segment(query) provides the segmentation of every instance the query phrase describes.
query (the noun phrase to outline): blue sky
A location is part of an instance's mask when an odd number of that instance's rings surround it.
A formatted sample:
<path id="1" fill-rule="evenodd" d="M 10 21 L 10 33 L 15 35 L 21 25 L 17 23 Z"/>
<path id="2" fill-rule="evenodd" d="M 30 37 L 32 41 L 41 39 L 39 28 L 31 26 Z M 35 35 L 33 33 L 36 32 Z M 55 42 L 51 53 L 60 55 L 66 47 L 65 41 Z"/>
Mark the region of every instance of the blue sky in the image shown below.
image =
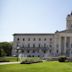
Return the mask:
<path id="1" fill-rule="evenodd" d="M 13 38 L 12 34 L 17 33 L 53 33 L 57 30 L 64 30 L 66 27 L 66 18 L 67 14 L 71 12 L 72 10 L 72 0 L 0 0 L 0 42 L 5 41 L 13 41 Z"/>

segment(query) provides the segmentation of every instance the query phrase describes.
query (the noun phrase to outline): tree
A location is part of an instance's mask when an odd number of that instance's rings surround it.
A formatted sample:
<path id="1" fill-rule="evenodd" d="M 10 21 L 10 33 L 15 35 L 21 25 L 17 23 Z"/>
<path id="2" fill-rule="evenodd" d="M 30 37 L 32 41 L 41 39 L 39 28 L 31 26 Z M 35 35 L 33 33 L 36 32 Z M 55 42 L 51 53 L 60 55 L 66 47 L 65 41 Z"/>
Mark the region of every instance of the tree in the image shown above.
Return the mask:
<path id="1" fill-rule="evenodd" d="M 11 55 L 12 47 L 12 43 L 6 42 L 0 42 L 0 54 L 1 56 L 4 51 L 8 57 L 9 56 Z"/>
<path id="2" fill-rule="evenodd" d="M 0 57 L 2 57 L 6 56 L 6 54 L 4 50 L 2 49 L 0 49 Z"/>

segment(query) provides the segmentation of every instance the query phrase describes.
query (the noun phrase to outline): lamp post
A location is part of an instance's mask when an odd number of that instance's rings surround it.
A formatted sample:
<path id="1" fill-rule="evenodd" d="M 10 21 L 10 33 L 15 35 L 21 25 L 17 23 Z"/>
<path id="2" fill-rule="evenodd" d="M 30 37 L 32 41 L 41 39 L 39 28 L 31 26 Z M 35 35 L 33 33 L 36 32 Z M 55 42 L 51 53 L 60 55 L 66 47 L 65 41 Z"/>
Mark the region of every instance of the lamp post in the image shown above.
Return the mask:
<path id="1" fill-rule="evenodd" d="M 18 60 L 18 54 L 20 47 L 17 47 L 17 62 Z"/>

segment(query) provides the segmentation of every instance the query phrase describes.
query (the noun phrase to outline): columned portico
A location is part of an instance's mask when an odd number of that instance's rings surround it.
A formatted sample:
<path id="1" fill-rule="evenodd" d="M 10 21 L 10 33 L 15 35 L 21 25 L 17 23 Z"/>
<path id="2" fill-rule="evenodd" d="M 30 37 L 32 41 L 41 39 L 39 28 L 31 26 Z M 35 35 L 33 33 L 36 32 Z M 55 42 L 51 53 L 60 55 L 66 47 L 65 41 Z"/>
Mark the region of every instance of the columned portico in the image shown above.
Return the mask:
<path id="1" fill-rule="evenodd" d="M 61 36 L 61 42 L 60 40 L 61 47 L 60 45 L 61 49 L 60 47 L 61 51 L 61 55 L 64 55 L 69 57 L 70 55 L 70 51 L 71 45 L 70 36 L 68 36 L 64 35 L 66 36 Z"/>

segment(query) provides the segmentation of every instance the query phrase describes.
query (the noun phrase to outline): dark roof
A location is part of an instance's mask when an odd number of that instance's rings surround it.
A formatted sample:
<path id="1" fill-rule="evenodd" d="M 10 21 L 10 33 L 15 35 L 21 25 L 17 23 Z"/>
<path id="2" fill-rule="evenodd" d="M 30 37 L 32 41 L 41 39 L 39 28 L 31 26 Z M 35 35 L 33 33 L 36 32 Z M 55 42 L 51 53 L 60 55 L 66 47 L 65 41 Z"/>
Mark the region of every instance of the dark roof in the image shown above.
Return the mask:
<path id="1" fill-rule="evenodd" d="M 55 33 L 72 33 L 72 29 L 69 29 L 69 30 L 58 31 Z"/>
<path id="2" fill-rule="evenodd" d="M 18 35 L 54 35 L 54 33 L 17 33 L 13 34 L 13 36 Z"/>

